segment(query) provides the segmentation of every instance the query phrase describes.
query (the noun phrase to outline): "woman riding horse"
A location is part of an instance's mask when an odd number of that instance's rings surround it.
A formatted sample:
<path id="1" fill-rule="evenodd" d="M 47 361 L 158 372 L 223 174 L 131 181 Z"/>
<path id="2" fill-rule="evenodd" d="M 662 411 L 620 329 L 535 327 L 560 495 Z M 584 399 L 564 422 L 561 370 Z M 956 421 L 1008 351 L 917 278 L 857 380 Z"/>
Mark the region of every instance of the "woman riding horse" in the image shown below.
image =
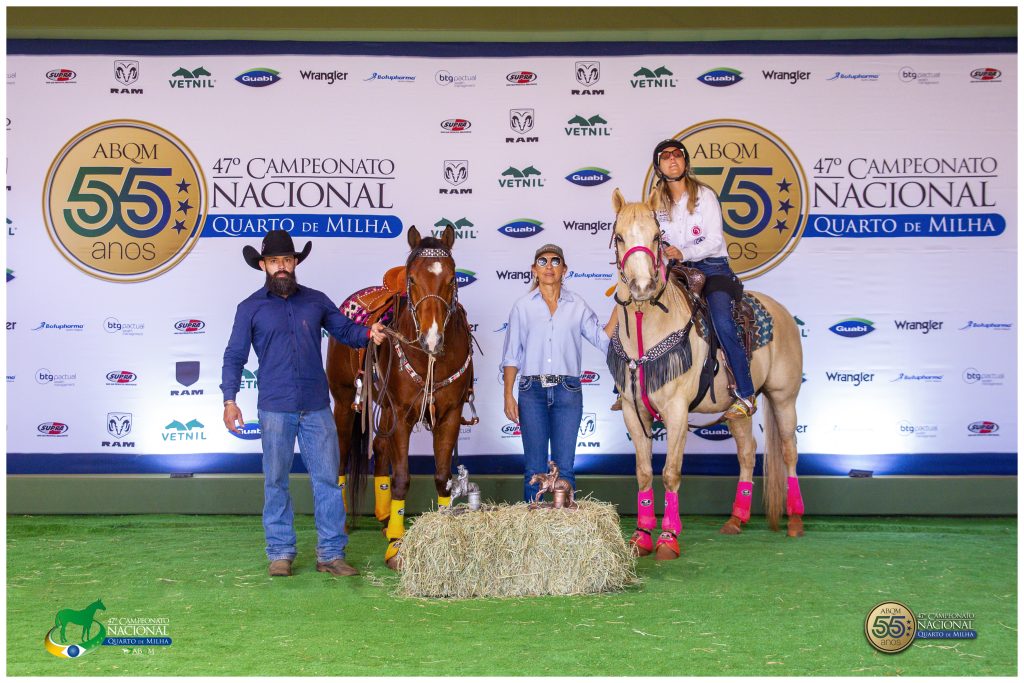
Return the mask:
<path id="1" fill-rule="evenodd" d="M 635 447 L 638 487 L 638 527 L 630 541 L 642 556 L 656 549 L 657 559 L 676 559 L 680 552 L 677 538 L 681 530 L 678 497 L 689 412 L 720 413 L 731 405 L 724 373 L 716 374 L 711 391 L 695 405 L 702 367 L 709 350 L 682 290 L 667 279 L 664 260 L 665 249 L 656 215 L 661 202 L 655 190 L 644 203 L 627 203 L 617 188 L 612 197 L 616 216 L 613 239 L 619 276 L 615 296 L 618 306 L 618 324 L 609 349 L 608 364 L 623 399 L 623 416 Z M 751 372 L 754 387 L 764 396 L 765 455 L 764 464 L 767 516 L 771 528 L 776 528 L 787 486 L 788 535 L 802 535 L 803 504 L 796 476 L 796 399 L 802 382 L 802 356 L 799 333 L 792 315 L 772 298 L 756 292 L 756 300 L 773 324 L 765 344 L 753 352 Z M 727 421 L 737 446 L 740 468 L 740 478 L 730 518 L 720 531 L 737 534 L 750 515 L 756 446 L 750 417 Z M 654 421 L 661 421 L 667 429 L 667 455 L 662 475 L 666 492 L 662 530 L 655 549 L 651 533 L 657 524 L 654 508 L 651 431 Z M 782 479 L 783 462 L 789 479 Z"/>

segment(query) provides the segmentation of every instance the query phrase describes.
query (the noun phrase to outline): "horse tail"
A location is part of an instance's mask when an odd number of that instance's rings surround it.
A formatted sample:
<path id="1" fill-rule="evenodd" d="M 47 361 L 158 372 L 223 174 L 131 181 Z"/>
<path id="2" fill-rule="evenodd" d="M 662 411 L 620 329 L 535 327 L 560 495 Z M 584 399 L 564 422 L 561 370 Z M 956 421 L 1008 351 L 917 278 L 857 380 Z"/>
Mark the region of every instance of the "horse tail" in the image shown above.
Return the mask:
<path id="1" fill-rule="evenodd" d="M 762 412 L 765 431 L 763 469 L 764 481 L 764 506 L 769 527 L 774 531 L 778 531 L 778 523 L 781 515 L 786 494 L 786 468 L 784 460 L 781 434 L 775 410 L 770 395 L 763 393 Z"/>

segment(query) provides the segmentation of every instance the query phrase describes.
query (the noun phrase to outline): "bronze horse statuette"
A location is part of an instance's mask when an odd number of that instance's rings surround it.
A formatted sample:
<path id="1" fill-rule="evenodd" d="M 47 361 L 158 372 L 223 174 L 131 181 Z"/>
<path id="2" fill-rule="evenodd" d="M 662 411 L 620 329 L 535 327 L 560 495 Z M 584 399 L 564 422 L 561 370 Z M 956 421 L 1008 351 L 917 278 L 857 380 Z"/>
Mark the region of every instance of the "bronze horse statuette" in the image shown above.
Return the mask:
<path id="1" fill-rule="evenodd" d="M 552 492 L 553 500 L 551 506 L 557 509 L 567 508 L 574 509 L 578 507 L 574 498 L 574 491 L 570 482 L 566 479 L 559 476 L 559 470 L 554 461 L 550 461 L 548 474 L 540 473 L 533 475 L 529 482 L 530 486 L 539 483 L 540 487 L 533 501 L 530 505 L 531 509 L 549 506 L 541 502 L 545 493 Z"/>

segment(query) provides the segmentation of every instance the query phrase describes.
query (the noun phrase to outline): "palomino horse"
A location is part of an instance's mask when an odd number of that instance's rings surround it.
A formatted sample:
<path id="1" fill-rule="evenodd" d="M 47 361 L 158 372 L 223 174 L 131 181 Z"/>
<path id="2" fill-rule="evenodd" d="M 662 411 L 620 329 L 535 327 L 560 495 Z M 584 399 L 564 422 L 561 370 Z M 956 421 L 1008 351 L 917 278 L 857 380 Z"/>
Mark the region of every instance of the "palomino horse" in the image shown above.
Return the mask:
<path id="1" fill-rule="evenodd" d="M 422 237 L 414 226 L 409 229 L 408 242 L 411 249 L 406 266 L 406 286 L 404 295 L 396 299 L 386 342 L 379 346 L 374 378 L 362 377 L 364 383 L 373 380 L 375 400 L 380 412 L 377 436 L 373 439 L 375 516 L 386 525 L 385 534 L 389 542 L 384 558 L 391 569 L 400 569 L 400 542 L 404 534 L 405 499 L 410 485 L 408 455 L 410 435 L 414 426 L 422 420 L 432 432 L 435 464 L 435 483 L 439 505 L 450 505 L 449 483 L 453 450 L 459 435 L 463 406 L 470 399 L 473 378 L 471 333 L 464 309 L 458 304 L 455 265 L 451 252 L 455 237 L 454 227 L 446 226 L 441 238 Z M 359 372 L 356 350 L 330 340 L 326 372 L 335 404 L 334 411 L 341 453 L 339 477 L 341 484 L 352 483 L 349 509 L 357 514 L 359 494 L 365 485 L 366 452 L 349 455 L 355 423 L 356 380 Z M 360 406 L 372 419 L 373 405 Z"/>
<path id="2" fill-rule="evenodd" d="M 642 556 L 652 551 L 651 532 L 657 524 L 654 508 L 651 428 L 657 414 L 667 429 L 667 454 L 662 476 L 666 492 L 662 529 L 656 545 L 656 559 L 676 559 L 680 553 L 677 538 L 681 530 L 678 500 L 685 440 L 687 435 L 690 406 L 698 392 L 700 373 L 709 348 L 691 323 L 691 309 L 683 293 L 666 279 L 660 230 L 655 214 L 656 196 L 653 192 L 644 203 L 627 203 L 617 188 L 612 196 L 616 219 L 613 236 L 619 279 L 616 288 L 618 326 L 607 359 L 623 400 L 622 414 L 636 450 L 636 474 L 638 482 L 638 526 L 630 542 Z M 795 403 L 802 381 L 802 352 L 798 328 L 792 315 L 782 305 L 764 294 L 751 292 L 773 319 L 772 340 L 752 353 L 751 376 L 760 396 L 765 432 L 764 480 L 767 521 L 776 531 L 785 495 L 789 537 L 802 535 L 803 503 L 797 478 L 796 417 Z M 751 419 L 730 420 L 727 424 L 736 442 L 740 469 L 739 482 L 730 518 L 720 532 L 735 535 L 749 519 L 756 451 Z M 722 413 L 732 401 L 724 371 L 715 376 L 713 390 L 694 408 L 697 413 Z"/>

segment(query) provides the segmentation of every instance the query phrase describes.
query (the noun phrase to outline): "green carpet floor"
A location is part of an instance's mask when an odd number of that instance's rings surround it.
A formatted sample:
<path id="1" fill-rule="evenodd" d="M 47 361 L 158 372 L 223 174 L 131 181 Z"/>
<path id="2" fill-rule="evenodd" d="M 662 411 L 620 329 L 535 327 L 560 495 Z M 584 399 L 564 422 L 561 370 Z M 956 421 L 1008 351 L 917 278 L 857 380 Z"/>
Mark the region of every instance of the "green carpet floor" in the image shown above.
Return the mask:
<path id="1" fill-rule="evenodd" d="M 810 518 L 801 540 L 771 533 L 757 516 L 741 537 L 719 536 L 720 518 L 684 518 L 684 558 L 668 563 L 639 560 L 641 584 L 621 593 L 585 597 L 450 601 L 395 598 L 397 578 L 382 566 L 383 539 L 367 520 L 352 535 L 347 556 L 364 574 L 342 579 L 315 572 L 313 519 L 297 517 L 300 552 L 292 578 L 268 578 L 259 517 L 151 515 L 147 516 L 7 517 L 7 675 L 293 675 L 434 676 L 591 675 L 617 676 L 760 675 L 1016 675 L 1017 671 L 1017 527 L 1016 518 Z M 82 609 L 98 598 L 106 604 L 99 621 L 129 617 L 167 618 L 173 646 L 150 648 L 104 647 L 77 660 L 58 659 L 43 649 L 43 640 L 60 608 Z M 867 644 L 863 630 L 867 611 L 884 600 L 904 601 L 913 611 L 973 612 L 977 640 L 918 640 L 896 656 L 878 653 Z M 636 519 L 624 518 L 623 529 L 628 534 Z"/>

